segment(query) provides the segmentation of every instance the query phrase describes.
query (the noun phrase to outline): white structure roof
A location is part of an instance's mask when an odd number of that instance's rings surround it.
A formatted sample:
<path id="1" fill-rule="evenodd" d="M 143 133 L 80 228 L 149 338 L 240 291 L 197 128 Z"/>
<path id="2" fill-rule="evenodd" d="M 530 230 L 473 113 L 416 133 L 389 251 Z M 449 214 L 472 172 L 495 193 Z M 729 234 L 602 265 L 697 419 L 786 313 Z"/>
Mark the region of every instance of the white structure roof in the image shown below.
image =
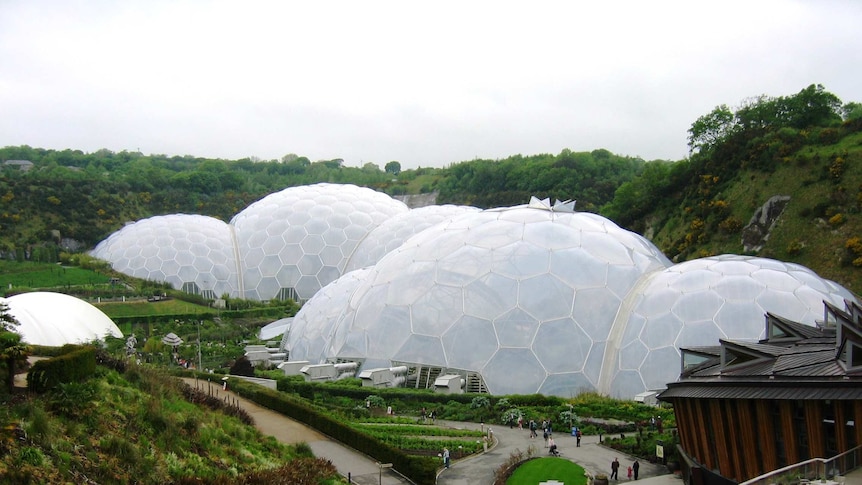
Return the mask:
<path id="1" fill-rule="evenodd" d="M 57 346 L 90 342 L 103 339 L 107 336 L 122 338 L 123 334 L 110 318 L 94 306 L 80 299 L 60 293 L 43 292 L 21 293 L 1 300 L 8 305 L 10 314 L 21 324 L 14 330 L 21 335 L 23 342 L 36 345 Z"/>

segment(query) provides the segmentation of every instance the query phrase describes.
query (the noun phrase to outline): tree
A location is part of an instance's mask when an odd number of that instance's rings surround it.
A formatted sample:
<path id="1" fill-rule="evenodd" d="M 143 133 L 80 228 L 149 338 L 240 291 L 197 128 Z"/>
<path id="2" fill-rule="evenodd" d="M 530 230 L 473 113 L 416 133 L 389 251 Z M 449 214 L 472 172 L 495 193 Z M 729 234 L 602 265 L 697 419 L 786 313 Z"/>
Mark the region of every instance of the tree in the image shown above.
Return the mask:
<path id="1" fill-rule="evenodd" d="M 7 390 L 11 393 L 14 388 L 14 380 L 16 364 L 28 356 L 28 346 L 22 343 L 20 334 L 14 332 L 14 328 L 19 324 L 15 318 L 10 314 L 8 306 L 4 303 L 0 301 L 0 360 L 6 363 L 7 371 Z"/>
<path id="2" fill-rule="evenodd" d="M 708 151 L 725 140 L 732 132 L 734 128 L 734 114 L 727 106 L 723 104 L 716 107 L 709 113 L 700 117 L 693 123 L 689 129 L 688 145 L 692 153 L 696 149 L 700 152 Z"/>
<path id="3" fill-rule="evenodd" d="M 396 161 L 391 161 L 386 164 L 384 168 L 385 172 L 390 174 L 397 175 L 401 172 L 401 166 L 400 162 Z"/>
<path id="4" fill-rule="evenodd" d="M 5 332 L 12 332 L 19 324 L 19 323 L 10 312 L 8 305 L 3 302 L 0 302 L 0 331 Z"/>

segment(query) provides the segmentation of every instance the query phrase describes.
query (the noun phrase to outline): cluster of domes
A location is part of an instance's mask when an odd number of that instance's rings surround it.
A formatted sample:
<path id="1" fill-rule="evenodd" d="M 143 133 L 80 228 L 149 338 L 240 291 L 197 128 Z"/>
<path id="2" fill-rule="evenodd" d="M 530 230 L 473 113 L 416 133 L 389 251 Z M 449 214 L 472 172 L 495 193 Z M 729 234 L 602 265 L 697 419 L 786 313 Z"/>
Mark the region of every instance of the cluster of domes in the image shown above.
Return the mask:
<path id="1" fill-rule="evenodd" d="M 153 217 L 126 226 L 98 244 L 90 255 L 110 262 L 115 270 L 139 278 L 170 283 L 175 288 L 213 298 L 224 296 L 257 300 L 283 299 L 308 300 L 321 288 L 339 277 L 359 244 L 373 229 L 394 216 L 408 211 L 406 205 L 382 193 L 352 185 L 317 184 L 289 188 L 263 198 L 239 213 L 228 224 L 210 217 L 183 214 Z"/>
<path id="2" fill-rule="evenodd" d="M 353 186 L 320 184 L 286 189 L 257 202 L 225 224 L 229 254 L 235 254 L 235 268 L 218 287 L 187 275 L 169 281 L 179 289 L 191 280 L 201 288 L 255 299 L 292 298 L 306 301 L 281 342 L 291 359 L 315 362 L 356 361 L 365 369 L 399 365 L 431 367 L 450 373 L 479 376 L 485 389 L 494 394 L 533 393 L 568 396 L 587 390 L 626 398 L 675 380 L 679 373 L 679 346 L 713 345 L 716 338 L 760 338 L 765 311 L 813 325 L 824 300 L 843 307 L 844 299 L 853 299 L 852 293 L 800 266 L 767 259 L 726 255 L 673 265 L 651 242 L 596 214 L 574 211 L 573 204 L 534 200 L 523 206 L 485 210 L 456 206 L 436 206 L 412 210 L 383 194 Z M 143 221 L 118 231 L 97 247 L 92 254 L 111 261 L 115 269 L 138 276 L 135 252 L 158 256 L 165 239 L 143 238 L 129 230 Z M 213 254 L 214 248 L 190 250 L 186 242 L 176 253 Z M 166 263 L 155 258 L 145 277 L 161 277 L 150 268 L 164 269 Z M 192 227 L 185 238 L 203 230 Z M 207 269 L 207 282 L 216 271 Z"/>

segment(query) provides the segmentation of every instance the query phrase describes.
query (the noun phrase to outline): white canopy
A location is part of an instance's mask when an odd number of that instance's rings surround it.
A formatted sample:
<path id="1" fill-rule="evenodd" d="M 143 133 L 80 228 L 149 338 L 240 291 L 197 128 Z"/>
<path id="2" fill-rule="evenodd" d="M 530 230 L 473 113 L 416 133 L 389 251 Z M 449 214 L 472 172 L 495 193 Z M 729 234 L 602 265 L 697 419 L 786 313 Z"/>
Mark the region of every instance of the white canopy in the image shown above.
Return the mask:
<path id="1" fill-rule="evenodd" d="M 85 343 L 104 338 L 108 335 L 119 338 L 124 336 L 112 320 L 96 307 L 80 299 L 60 293 L 42 292 L 24 293 L 7 298 L 0 298 L 9 308 L 9 313 L 21 324 L 15 329 L 22 337 L 23 342 L 35 345 L 60 346 L 70 343 Z"/>

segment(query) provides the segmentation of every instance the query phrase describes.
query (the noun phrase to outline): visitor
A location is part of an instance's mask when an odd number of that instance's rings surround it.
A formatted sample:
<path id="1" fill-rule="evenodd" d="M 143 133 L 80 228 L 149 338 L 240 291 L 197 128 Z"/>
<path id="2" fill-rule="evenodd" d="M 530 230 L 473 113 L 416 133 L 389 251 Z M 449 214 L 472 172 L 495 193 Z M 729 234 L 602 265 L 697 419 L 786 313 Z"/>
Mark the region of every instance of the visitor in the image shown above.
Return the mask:
<path id="1" fill-rule="evenodd" d="M 448 469 L 449 468 L 450 460 L 450 453 L 448 449 L 449 448 L 444 448 L 443 453 L 443 455 L 444 467 Z"/>
<path id="2" fill-rule="evenodd" d="M 610 478 L 617 480 L 618 480 L 618 472 L 620 464 L 617 458 L 615 458 L 612 463 L 611 466 L 611 473 Z"/>
<path id="3" fill-rule="evenodd" d="M 636 459 L 632 465 L 632 467 L 634 480 L 638 480 L 639 465 L 640 466 L 638 461 Z"/>

